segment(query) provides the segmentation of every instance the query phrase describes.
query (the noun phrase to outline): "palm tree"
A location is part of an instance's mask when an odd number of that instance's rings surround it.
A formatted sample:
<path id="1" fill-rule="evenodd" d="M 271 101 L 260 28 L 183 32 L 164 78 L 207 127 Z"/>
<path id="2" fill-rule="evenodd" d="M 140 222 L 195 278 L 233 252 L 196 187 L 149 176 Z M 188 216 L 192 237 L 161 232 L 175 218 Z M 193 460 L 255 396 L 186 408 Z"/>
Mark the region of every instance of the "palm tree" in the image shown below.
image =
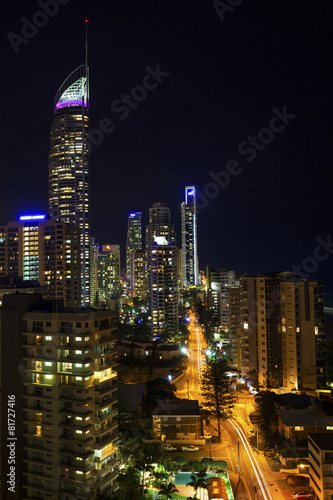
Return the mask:
<path id="1" fill-rule="evenodd" d="M 178 492 L 178 490 L 173 483 L 169 482 L 171 483 L 162 483 L 160 486 L 161 489 L 160 489 L 158 493 L 161 495 L 165 495 L 166 496 L 166 500 L 172 500 L 172 493 L 174 493 Z"/>
<path id="2" fill-rule="evenodd" d="M 199 487 L 203 488 L 207 488 L 207 485 L 205 477 L 206 475 L 206 469 L 203 470 L 197 473 L 191 474 L 191 481 L 186 484 L 186 486 L 192 486 L 195 490 L 195 494 L 194 499 L 196 499 L 196 497 L 197 491 Z"/>

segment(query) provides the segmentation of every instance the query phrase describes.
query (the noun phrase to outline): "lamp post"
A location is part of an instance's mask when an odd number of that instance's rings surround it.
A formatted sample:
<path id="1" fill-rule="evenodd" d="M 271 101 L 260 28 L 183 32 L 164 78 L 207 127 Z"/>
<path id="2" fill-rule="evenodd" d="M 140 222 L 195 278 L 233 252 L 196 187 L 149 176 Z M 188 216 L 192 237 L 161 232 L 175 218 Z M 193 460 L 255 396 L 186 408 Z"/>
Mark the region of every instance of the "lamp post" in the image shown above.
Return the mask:
<path id="1" fill-rule="evenodd" d="M 257 426 L 257 451 L 259 455 L 258 439 L 259 423 Z"/>

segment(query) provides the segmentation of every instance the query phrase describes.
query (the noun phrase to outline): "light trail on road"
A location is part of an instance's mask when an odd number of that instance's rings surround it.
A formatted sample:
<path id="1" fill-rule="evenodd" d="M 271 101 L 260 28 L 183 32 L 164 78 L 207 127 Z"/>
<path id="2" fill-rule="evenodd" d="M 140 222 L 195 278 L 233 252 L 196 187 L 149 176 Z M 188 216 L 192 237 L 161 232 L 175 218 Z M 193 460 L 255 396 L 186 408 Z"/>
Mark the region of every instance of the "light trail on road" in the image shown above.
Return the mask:
<path id="1" fill-rule="evenodd" d="M 233 419 L 227 419 L 231 424 L 239 436 L 244 446 L 246 452 L 250 461 L 255 475 L 259 485 L 257 493 L 261 493 L 266 500 L 268 499 L 273 500 L 273 497 L 266 482 L 265 478 L 256 460 L 251 447 L 248 441 L 245 433 L 243 429 L 239 423 Z"/>
<path id="2" fill-rule="evenodd" d="M 203 365 L 202 360 L 202 356 L 201 351 L 202 353 L 201 343 L 201 339 L 200 332 L 198 327 L 195 327 L 196 334 L 197 340 L 197 357 L 198 371 L 199 381 L 201 380 L 202 368 Z"/>

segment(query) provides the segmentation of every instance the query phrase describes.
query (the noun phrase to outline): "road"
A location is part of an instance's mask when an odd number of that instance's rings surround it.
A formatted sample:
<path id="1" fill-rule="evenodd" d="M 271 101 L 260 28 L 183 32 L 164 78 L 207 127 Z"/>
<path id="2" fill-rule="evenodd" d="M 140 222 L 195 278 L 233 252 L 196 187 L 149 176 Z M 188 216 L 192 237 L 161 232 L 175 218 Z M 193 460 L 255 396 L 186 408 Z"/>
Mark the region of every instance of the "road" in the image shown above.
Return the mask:
<path id="1" fill-rule="evenodd" d="M 185 374 L 179 382 L 177 382 L 177 393 L 179 393 L 179 397 L 183 397 L 189 399 L 194 399 L 200 402 L 202 399 L 200 392 L 200 383 L 202 371 L 205 364 L 206 358 L 204 353 L 207 348 L 207 345 L 203 334 L 201 325 L 195 325 L 195 317 L 193 313 L 190 316 L 190 321 L 188 328 L 190 333 L 189 338 L 189 344 L 188 355 L 189 357 L 187 369 Z"/>
<path id="2" fill-rule="evenodd" d="M 229 418 L 223 422 L 222 439 L 222 444 L 203 444 L 200 448 L 199 452 L 191 453 L 173 452 L 185 457 L 189 460 L 202 458 L 211 456 L 214 460 L 224 460 L 228 465 L 228 470 L 233 473 L 241 476 L 242 482 L 236 487 L 240 486 L 236 498 L 260 500 L 273 500 L 268 484 L 250 446 L 245 432 L 243 428 L 235 418 Z M 203 399 L 200 392 L 200 383 L 202 371 L 205 364 L 206 357 L 204 353 L 207 348 L 206 342 L 204 338 L 201 325 L 195 325 L 195 317 L 193 313 L 190 316 L 190 322 L 188 327 L 190 332 L 189 341 L 189 360 L 187 369 L 184 376 L 177 383 L 177 393 L 178 397 L 198 400 L 200 405 Z M 213 434 L 217 435 L 217 425 L 213 420 L 205 430 Z M 241 393 L 239 402 L 243 404 L 251 401 L 252 397 Z"/>

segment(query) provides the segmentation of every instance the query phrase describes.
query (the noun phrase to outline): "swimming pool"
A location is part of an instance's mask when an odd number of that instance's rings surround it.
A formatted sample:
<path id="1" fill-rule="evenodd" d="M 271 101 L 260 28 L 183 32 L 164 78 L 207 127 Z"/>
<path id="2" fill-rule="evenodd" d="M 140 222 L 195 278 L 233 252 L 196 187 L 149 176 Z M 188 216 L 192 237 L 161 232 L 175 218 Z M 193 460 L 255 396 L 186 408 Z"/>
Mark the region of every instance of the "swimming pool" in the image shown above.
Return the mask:
<path id="1" fill-rule="evenodd" d="M 185 485 L 190 482 L 191 482 L 191 475 L 196 473 L 188 472 L 181 472 L 175 474 L 175 485 Z M 206 474 L 205 479 L 207 479 L 210 477 L 216 477 L 216 474 Z"/>

